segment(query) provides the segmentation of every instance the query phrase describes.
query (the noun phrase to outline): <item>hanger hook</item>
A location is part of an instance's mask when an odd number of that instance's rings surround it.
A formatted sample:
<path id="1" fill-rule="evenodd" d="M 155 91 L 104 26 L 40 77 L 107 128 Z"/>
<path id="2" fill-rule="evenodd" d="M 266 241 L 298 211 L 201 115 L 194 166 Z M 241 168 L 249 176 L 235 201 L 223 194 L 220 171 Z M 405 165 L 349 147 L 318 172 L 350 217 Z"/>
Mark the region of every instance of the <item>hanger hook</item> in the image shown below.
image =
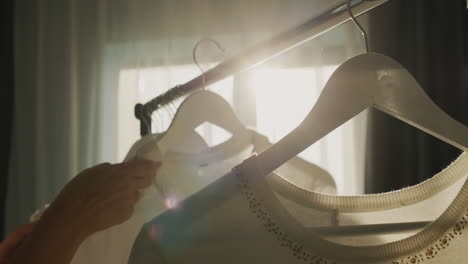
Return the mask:
<path id="1" fill-rule="evenodd" d="M 357 20 L 355 16 L 353 15 L 351 7 L 351 1 L 353 0 L 348 0 L 347 3 L 347 8 L 349 15 L 356 26 L 360 31 L 364 39 L 365 45 L 365 49 L 367 54 L 369 52 L 368 39 L 366 31 L 365 31 L 361 25 Z"/>
<path id="2" fill-rule="evenodd" d="M 214 43 L 220 51 L 225 52 L 224 48 L 215 40 L 211 38 L 203 38 L 196 43 L 193 49 L 192 54 L 193 60 L 201 72 L 202 76 L 202 80 L 203 90 L 205 90 L 205 73 L 198 61 L 196 52 L 200 44 L 207 41 Z"/>

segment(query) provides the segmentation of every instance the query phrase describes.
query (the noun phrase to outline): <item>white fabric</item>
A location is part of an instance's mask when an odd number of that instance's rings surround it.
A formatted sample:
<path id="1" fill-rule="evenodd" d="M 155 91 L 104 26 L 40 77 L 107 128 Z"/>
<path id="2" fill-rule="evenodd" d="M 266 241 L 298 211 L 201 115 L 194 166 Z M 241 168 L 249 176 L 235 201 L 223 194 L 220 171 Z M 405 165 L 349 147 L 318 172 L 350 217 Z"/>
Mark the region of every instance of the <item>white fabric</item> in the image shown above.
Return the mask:
<path id="1" fill-rule="evenodd" d="M 161 167 L 153 185 L 146 189 L 142 198 L 136 205 L 134 215 L 126 222 L 94 234 L 84 241 L 77 251 L 71 263 L 76 264 L 108 264 L 122 264 L 127 263 L 133 245 L 138 233 L 144 224 L 169 209 L 173 211 L 184 210 L 178 207 L 181 201 L 204 188 L 228 172 L 236 165 L 248 157 L 254 151 L 260 151 L 272 145 L 266 138 L 250 129 L 253 146 L 239 151 L 235 141 L 221 146 L 224 148 L 208 148 L 204 151 L 195 153 L 167 152 L 163 157 L 158 149 L 158 141 L 162 134 L 149 135 L 136 142 L 130 150 L 125 160 L 142 159 L 147 159 L 161 162 Z M 294 158 L 284 169 L 302 173 L 301 175 L 313 174 L 317 175 L 317 179 L 305 179 L 298 177 L 292 180 L 301 184 L 314 184 L 317 190 L 321 190 L 333 194 L 336 190 L 334 182 L 330 175 L 321 169 L 298 158 Z"/>
<path id="2" fill-rule="evenodd" d="M 136 205 L 134 215 L 126 222 L 97 233 L 85 240 L 79 248 L 72 261 L 72 264 L 93 264 L 91 263 L 110 264 L 127 263 L 131 248 L 136 237 L 143 224 L 162 212 L 167 209 L 165 198 L 172 199 L 173 195 L 179 195 L 179 200 L 190 194 L 193 190 L 188 188 L 190 184 L 183 184 L 184 182 L 192 184 L 193 187 L 199 187 L 196 181 L 191 181 L 194 174 L 190 165 L 186 163 L 179 167 L 174 163 L 170 161 L 165 161 L 165 158 L 160 156 L 156 143 L 160 135 L 151 135 L 144 138 L 135 144 L 130 151 L 125 160 L 140 159 L 149 159 L 162 162 L 162 166 L 159 169 L 155 184 L 145 190 L 143 197 Z M 230 167 L 226 167 L 227 164 L 208 165 L 205 171 L 210 173 L 208 174 L 221 176 L 227 172 L 234 164 Z M 177 193 L 172 192 L 175 187 L 178 181 L 180 186 Z"/>
<path id="3" fill-rule="evenodd" d="M 468 256 L 468 234 L 466 230 L 468 222 L 468 155 L 463 153 L 455 162 L 446 169 L 425 182 L 408 188 L 383 194 L 356 196 L 333 196 L 295 187 L 286 179 L 274 173 L 265 177 L 259 176 L 254 158 L 247 161 L 207 189 L 187 199 L 187 207 L 180 212 L 163 214 L 152 221 L 141 234 L 134 248 L 132 264 L 157 263 L 341 263 L 383 264 L 388 263 L 465 263 Z M 320 233 L 318 228 L 370 224 L 421 221 L 433 221 L 431 225 L 416 230 L 395 232 L 391 234 L 374 234 L 327 236 Z"/>

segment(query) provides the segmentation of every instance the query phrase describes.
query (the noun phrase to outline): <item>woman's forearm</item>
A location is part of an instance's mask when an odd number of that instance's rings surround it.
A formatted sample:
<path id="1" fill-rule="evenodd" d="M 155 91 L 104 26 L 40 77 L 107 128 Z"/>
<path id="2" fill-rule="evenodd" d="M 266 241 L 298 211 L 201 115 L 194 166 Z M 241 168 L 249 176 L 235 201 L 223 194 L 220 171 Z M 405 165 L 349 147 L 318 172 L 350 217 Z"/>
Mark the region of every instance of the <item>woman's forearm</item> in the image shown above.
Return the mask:
<path id="1" fill-rule="evenodd" d="M 106 163 L 84 170 L 69 182 L 44 213 L 31 232 L 15 250 L 11 259 L 11 264 L 69 264 L 82 242 L 92 234 L 127 221 L 133 214 L 134 206 L 141 196 L 141 191 L 152 184 L 160 163 L 142 160 L 111 165 Z"/>
<path id="2" fill-rule="evenodd" d="M 78 218 L 66 217 L 62 217 L 68 214 L 55 214 L 53 210 L 64 210 L 61 208 L 49 208 L 35 227 L 31 234 L 23 242 L 16 251 L 12 259 L 12 264 L 69 264 L 78 248 L 86 236 L 80 232 L 81 228 L 78 228 L 79 222 Z"/>

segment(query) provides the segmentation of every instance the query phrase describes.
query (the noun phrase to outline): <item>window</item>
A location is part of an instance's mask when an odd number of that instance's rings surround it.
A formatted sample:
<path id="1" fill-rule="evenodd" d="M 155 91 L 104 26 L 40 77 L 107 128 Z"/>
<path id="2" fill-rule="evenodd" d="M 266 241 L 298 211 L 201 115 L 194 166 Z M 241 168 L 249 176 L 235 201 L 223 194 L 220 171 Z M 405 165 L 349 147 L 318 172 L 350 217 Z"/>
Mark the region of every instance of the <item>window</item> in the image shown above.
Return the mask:
<path id="1" fill-rule="evenodd" d="M 255 115 L 255 129 L 268 137 L 272 142 L 276 142 L 300 124 L 312 107 L 320 94 L 322 88 L 332 73 L 336 66 L 325 66 L 323 67 L 284 68 L 260 68 L 250 71 L 246 84 L 248 93 L 238 95 L 238 99 L 244 96 L 255 96 L 253 112 L 248 115 Z M 337 129 L 300 154 L 301 157 L 327 170 L 334 177 L 340 194 L 363 193 L 363 161 L 366 115 L 363 114 Z M 194 65 L 181 65 L 177 66 L 136 69 L 129 69 L 121 71 L 119 89 L 119 103 L 122 119 L 119 120 L 119 158 L 123 159 L 131 144 L 139 138 L 139 124 L 133 115 L 133 107 L 138 102 L 145 102 L 162 93 L 169 88 L 189 80 L 199 74 L 199 69 Z M 183 99 L 180 100 L 157 112 L 153 117 L 153 132 L 161 132 L 167 129 L 177 108 Z M 238 91 L 234 77 L 230 77 L 207 88 L 219 93 L 235 108 L 234 96 Z M 207 140 L 208 144 L 212 145 L 226 138 L 224 134 L 211 127 L 196 129 Z M 246 117 L 240 116 L 241 121 Z"/>

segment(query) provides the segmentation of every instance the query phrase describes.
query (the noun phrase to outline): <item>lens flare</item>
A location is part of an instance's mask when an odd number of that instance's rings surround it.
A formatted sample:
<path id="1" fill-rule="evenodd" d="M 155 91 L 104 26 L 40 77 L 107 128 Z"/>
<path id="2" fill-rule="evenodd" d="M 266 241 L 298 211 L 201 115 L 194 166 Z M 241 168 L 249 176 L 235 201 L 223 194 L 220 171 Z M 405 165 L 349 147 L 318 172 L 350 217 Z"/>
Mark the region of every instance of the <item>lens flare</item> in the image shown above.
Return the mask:
<path id="1" fill-rule="evenodd" d="M 177 209 L 179 204 L 179 200 L 175 197 L 171 196 L 173 197 L 167 197 L 165 200 L 165 205 L 167 209 L 171 210 L 175 210 Z"/>
<path id="2" fill-rule="evenodd" d="M 159 230 L 160 230 L 156 224 L 152 224 L 148 230 L 148 237 L 152 240 L 154 240 L 158 238 L 160 234 Z"/>

